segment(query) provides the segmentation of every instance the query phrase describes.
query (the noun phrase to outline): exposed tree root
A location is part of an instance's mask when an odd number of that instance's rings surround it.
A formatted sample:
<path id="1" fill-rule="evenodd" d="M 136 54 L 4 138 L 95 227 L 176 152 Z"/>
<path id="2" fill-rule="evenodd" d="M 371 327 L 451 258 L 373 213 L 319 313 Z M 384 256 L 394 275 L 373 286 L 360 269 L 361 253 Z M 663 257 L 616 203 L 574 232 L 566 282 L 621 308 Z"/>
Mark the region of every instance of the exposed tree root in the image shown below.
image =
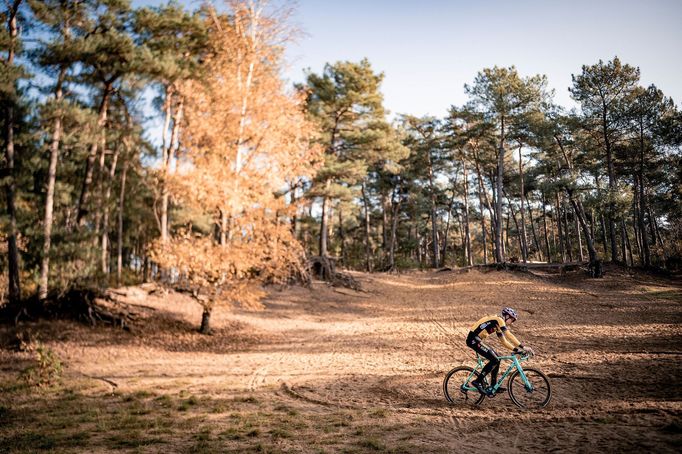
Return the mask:
<path id="1" fill-rule="evenodd" d="M 72 319 L 95 326 L 101 324 L 119 327 L 125 330 L 130 330 L 133 323 L 139 319 L 140 314 L 133 310 L 132 306 L 122 301 L 121 298 L 128 295 L 125 290 L 103 290 L 95 288 L 77 288 L 73 287 L 63 292 L 50 294 L 47 299 L 42 301 L 35 297 L 27 299 L 16 305 L 7 305 L 0 309 L 0 319 L 16 324 L 23 319 L 34 319 L 41 318 L 56 319 L 63 318 Z"/>
<path id="2" fill-rule="evenodd" d="M 313 256 L 309 258 L 309 266 L 311 271 L 311 275 L 315 276 L 327 282 L 334 287 L 346 287 L 358 291 L 362 291 L 362 288 L 360 284 L 354 277 L 347 273 L 340 272 L 335 269 L 335 259 L 325 256 Z"/>

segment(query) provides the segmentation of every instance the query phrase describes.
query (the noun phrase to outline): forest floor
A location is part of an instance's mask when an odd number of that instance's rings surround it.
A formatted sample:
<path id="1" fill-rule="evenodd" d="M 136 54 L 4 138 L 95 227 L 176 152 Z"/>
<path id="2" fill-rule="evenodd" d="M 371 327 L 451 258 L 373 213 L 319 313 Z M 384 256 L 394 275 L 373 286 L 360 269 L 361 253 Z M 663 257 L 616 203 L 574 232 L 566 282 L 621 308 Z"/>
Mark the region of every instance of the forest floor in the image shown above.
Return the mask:
<path id="1" fill-rule="evenodd" d="M 400 274 L 355 274 L 365 292 L 337 289 L 316 281 L 311 289 L 293 288 L 271 291 L 261 312 L 227 307 L 214 310 L 212 336 L 197 334 L 202 308 L 185 295 L 128 289 L 128 301 L 145 315 L 130 332 L 112 328 L 92 328 L 69 320 L 22 324 L 65 364 L 60 385 L 36 389 L 21 384 L 20 373 L 32 364 L 32 353 L 9 348 L 15 328 L 0 326 L 0 452 L 33 452 L 43 450 L 62 452 L 464 452 L 482 449 L 510 452 L 622 452 L 631 451 L 680 452 L 682 440 L 682 282 L 608 267 L 605 279 L 587 279 L 583 274 L 545 275 L 501 271 L 415 272 Z M 546 409 L 530 412 L 515 407 L 506 393 L 484 401 L 480 407 L 449 405 L 442 394 L 442 377 L 454 366 L 475 361 L 463 342 L 470 324 L 508 304 L 521 313 L 512 331 L 537 352 L 529 365 L 549 374 L 554 396 Z"/>

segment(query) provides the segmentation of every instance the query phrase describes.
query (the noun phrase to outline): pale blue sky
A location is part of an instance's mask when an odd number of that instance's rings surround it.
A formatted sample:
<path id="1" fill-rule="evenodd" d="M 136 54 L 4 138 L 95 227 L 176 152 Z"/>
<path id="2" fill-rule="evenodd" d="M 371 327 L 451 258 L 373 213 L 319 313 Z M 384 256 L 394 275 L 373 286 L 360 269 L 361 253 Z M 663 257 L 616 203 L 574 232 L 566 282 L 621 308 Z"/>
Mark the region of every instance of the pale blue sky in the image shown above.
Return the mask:
<path id="1" fill-rule="evenodd" d="M 466 102 L 463 85 L 473 80 L 477 72 L 486 67 L 515 65 L 522 75 L 547 74 L 551 88 L 556 89 L 556 102 L 568 107 L 573 105 L 567 90 L 571 83 L 571 74 L 579 73 L 583 64 L 594 64 L 600 59 L 609 60 L 617 55 L 623 62 L 640 67 L 643 85 L 654 83 L 679 105 L 682 100 L 682 1 L 670 0 L 590 0 L 522 0 L 512 1 L 492 0 L 466 1 L 426 0 L 418 1 L 396 0 L 299 0 L 293 20 L 305 33 L 287 52 L 291 65 L 286 75 L 292 82 L 302 81 L 304 67 L 319 73 L 327 61 L 369 59 L 375 69 L 385 73 L 383 88 L 386 107 L 394 113 L 443 116 L 450 105 Z M 134 4 L 158 4 L 166 2 L 151 0 L 134 0 Z M 196 6 L 197 0 L 188 0 L 181 3 Z"/>
<path id="2" fill-rule="evenodd" d="M 295 21 L 308 34 L 288 50 L 293 65 L 288 76 L 294 80 L 302 80 L 302 68 L 309 67 L 318 73 L 326 62 L 368 58 L 376 69 L 386 73 L 383 88 L 387 108 L 396 113 L 443 116 L 449 106 L 466 102 L 463 84 L 472 82 L 477 72 L 486 67 L 515 65 L 522 75 L 547 74 L 551 88 L 556 90 L 556 102 L 569 107 L 573 105 L 567 90 L 571 83 L 571 74 L 579 73 L 583 64 L 595 64 L 599 59 L 608 60 L 617 55 L 622 61 L 640 67 L 642 84 L 654 83 L 679 104 L 682 100 L 682 1 L 583 0 L 563 1 L 547 0 L 489 1 L 401 0 L 347 0 L 343 1 L 299 0 Z"/>

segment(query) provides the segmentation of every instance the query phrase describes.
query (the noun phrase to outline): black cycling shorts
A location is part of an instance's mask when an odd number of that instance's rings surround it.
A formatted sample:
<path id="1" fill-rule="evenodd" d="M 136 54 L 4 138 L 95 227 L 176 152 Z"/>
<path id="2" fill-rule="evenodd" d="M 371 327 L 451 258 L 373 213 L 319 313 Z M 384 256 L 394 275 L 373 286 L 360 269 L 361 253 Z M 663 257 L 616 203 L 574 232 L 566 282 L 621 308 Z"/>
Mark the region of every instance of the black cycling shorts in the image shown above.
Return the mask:
<path id="1" fill-rule="evenodd" d="M 471 348 L 486 359 L 494 361 L 498 361 L 498 356 L 496 352 L 491 348 L 483 344 L 479 336 L 470 331 L 466 341 L 467 346 Z"/>

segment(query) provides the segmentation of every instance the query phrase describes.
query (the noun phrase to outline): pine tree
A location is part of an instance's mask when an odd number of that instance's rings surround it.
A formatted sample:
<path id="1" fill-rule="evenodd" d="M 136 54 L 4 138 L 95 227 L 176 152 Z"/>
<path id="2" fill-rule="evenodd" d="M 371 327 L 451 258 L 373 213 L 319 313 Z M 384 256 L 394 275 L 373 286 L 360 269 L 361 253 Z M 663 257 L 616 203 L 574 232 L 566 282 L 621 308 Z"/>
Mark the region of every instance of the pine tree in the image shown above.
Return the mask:
<path id="1" fill-rule="evenodd" d="M 8 219 L 7 227 L 8 260 L 9 282 L 9 298 L 11 303 L 18 303 L 21 299 L 21 289 L 19 255 L 17 242 L 19 233 L 17 228 L 16 197 L 17 188 L 15 166 L 15 132 L 19 99 L 18 81 L 24 74 L 22 66 L 17 64 L 16 57 L 21 50 L 21 44 L 19 38 L 19 17 L 21 13 L 22 0 L 14 0 L 6 3 L 8 9 L 2 13 L 3 23 L 7 28 L 0 41 L 5 58 L 3 58 L 0 73 L 1 78 L 0 93 L 4 116 L 3 127 L 5 166 L 2 173 L 5 188 Z"/>
<path id="2" fill-rule="evenodd" d="M 616 167 L 614 156 L 615 148 L 626 138 L 627 126 L 627 101 L 639 80 L 639 69 L 626 64 L 622 64 L 617 57 L 606 63 L 600 60 L 596 65 L 583 65 L 581 74 L 572 76 L 573 85 L 570 89 L 571 95 L 581 106 L 585 128 L 591 131 L 605 156 L 608 179 L 608 212 L 607 216 L 611 251 L 611 259 L 614 263 L 619 261 L 615 226 L 617 214 L 615 199 L 618 191 Z"/>
<path id="3" fill-rule="evenodd" d="M 188 80 L 201 78 L 202 67 L 199 63 L 206 53 L 210 52 L 207 37 L 206 23 L 202 18 L 200 12 L 188 13 L 177 2 L 171 1 L 167 5 L 154 8 L 142 8 L 135 12 L 134 26 L 139 44 L 144 45 L 149 49 L 153 57 L 146 71 L 153 81 L 160 85 L 161 99 L 160 103 L 164 118 L 162 133 L 162 153 L 159 177 L 160 195 L 160 230 L 162 241 L 167 241 L 169 230 L 169 194 L 167 181 L 172 163 L 178 151 L 180 132 L 185 101 L 182 96 L 181 86 Z"/>
<path id="4" fill-rule="evenodd" d="M 547 81 L 545 76 L 536 76 L 524 78 L 520 77 L 515 67 L 506 68 L 499 68 L 485 69 L 477 74 L 472 85 L 465 85 L 465 91 L 471 98 L 471 108 L 485 114 L 488 119 L 496 124 L 498 136 L 498 151 L 496 185 L 496 211 L 495 252 L 496 260 L 499 264 L 505 261 L 502 240 L 502 202 L 505 154 L 508 131 L 520 115 L 531 109 L 538 109 L 546 97 L 546 87 Z"/>
<path id="5" fill-rule="evenodd" d="M 368 151 L 373 148 L 372 142 L 377 142 L 383 134 L 377 134 L 376 129 L 385 129 L 383 102 L 383 98 L 379 90 L 383 75 L 374 73 L 369 61 L 365 59 L 358 63 L 348 62 L 338 62 L 332 65 L 326 64 L 322 75 L 308 73 L 305 86 L 300 88 L 307 92 L 307 104 L 309 114 L 320 130 L 319 142 L 324 148 L 324 164 L 317 174 L 309 196 L 322 198 L 321 222 L 319 236 L 319 256 L 328 256 L 328 220 L 329 208 L 336 199 L 347 199 L 353 196 L 352 188 L 364 179 L 368 169 Z"/>
<path id="6" fill-rule="evenodd" d="M 636 228 L 637 244 L 641 247 L 640 260 L 641 265 L 645 267 L 651 266 L 651 245 L 655 243 L 656 238 L 652 238 L 646 225 L 649 208 L 649 187 L 656 178 L 655 174 L 663 158 L 662 153 L 666 146 L 674 144 L 675 140 L 666 134 L 665 127 L 677 114 L 673 100 L 665 97 L 663 93 L 654 84 L 647 88 L 637 87 L 632 92 L 633 97 L 629 114 L 633 139 L 628 158 L 631 162 L 634 184 L 633 188 L 636 208 Z"/>
<path id="7" fill-rule="evenodd" d="M 441 190 L 438 184 L 438 176 L 442 171 L 447 162 L 447 157 L 445 150 L 441 122 L 433 117 L 418 118 L 411 116 L 403 116 L 404 129 L 408 135 L 406 146 L 411 149 L 412 168 L 421 170 L 417 175 L 426 189 L 424 196 L 428 198 L 429 208 L 431 244 L 431 266 L 436 268 L 442 265 L 441 256 L 440 238 L 438 224 L 438 201 L 441 196 Z"/>
<path id="8" fill-rule="evenodd" d="M 43 238 L 38 297 L 42 300 L 48 295 L 49 267 L 54 217 L 54 203 L 56 180 L 65 111 L 69 107 L 65 103 L 64 95 L 67 73 L 80 58 L 80 51 L 83 47 L 83 36 L 74 36 L 73 27 L 78 25 L 82 26 L 88 20 L 83 2 L 79 1 L 61 0 L 38 1 L 30 0 L 30 4 L 35 18 L 48 28 L 55 37 L 37 50 L 35 57 L 39 65 L 48 73 L 57 72 L 56 81 L 52 90 L 53 97 L 45 106 L 46 122 L 51 122 L 51 134 L 49 138 L 50 150 L 44 210 Z"/>
<path id="9" fill-rule="evenodd" d="M 586 180 L 585 175 L 581 175 L 581 166 L 586 156 L 581 151 L 581 135 L 580 120 L 572 116 L 562 114 L 556 107 L 548 116 L 537 120 L 535 125 L 536 143 L 545 153 L 543 157 L 548 160 L 546 168 L 550 169 L 557 168 L 556 173 L 552 169 L 548 176 L 554 180 L 557 190 L 564 192 L 569 202 L 582 233 L 581 237 L 585 238 L 589 255 L 589 265 L 594 277 L 601 277 L 601 262 L 594 245 L 594 239 L 582 201 L 580 193 L 585 191 L 587 185 L 579 183 Z M 568 238 L 568 230 L 566 229 L 563 234 Z M 575 232 L 580 236 L 580 231 Z M 567 247 L 567 252 L 572 251 Z"/>
<path id="10" fill-rule="evenodd" d="M 92 142 L 86 159 L 84 175 L 76 209 L 75 224 L 82 226 L 86 216 L 91 210 L 91 197 L 96 169 L 95 164 L 98 157 L 98 171 L 102 171 L 105 154 L 106 128 L 107 116 L 112 97 L 116 91 L 122 79 L 129 74 L 142 72 L 150 58 L 147 50 L 136 45 L 129 31 L 131 23 L 131 12 L 129 0 L 98 0 L 92 4 L 90 9 L 94 19 L 92 24 L 86 24 L 86 29 L 80 32 L 87 34 L 80 64 L 85 68 L 79 75 L 81 82 L 91 86 L 99 93 L 97 105 L 97 122 L 96 127 L 99 139 Z M 96 209 L 94 223 L 96 232 L 101 220 L 101 212 Z"/>

